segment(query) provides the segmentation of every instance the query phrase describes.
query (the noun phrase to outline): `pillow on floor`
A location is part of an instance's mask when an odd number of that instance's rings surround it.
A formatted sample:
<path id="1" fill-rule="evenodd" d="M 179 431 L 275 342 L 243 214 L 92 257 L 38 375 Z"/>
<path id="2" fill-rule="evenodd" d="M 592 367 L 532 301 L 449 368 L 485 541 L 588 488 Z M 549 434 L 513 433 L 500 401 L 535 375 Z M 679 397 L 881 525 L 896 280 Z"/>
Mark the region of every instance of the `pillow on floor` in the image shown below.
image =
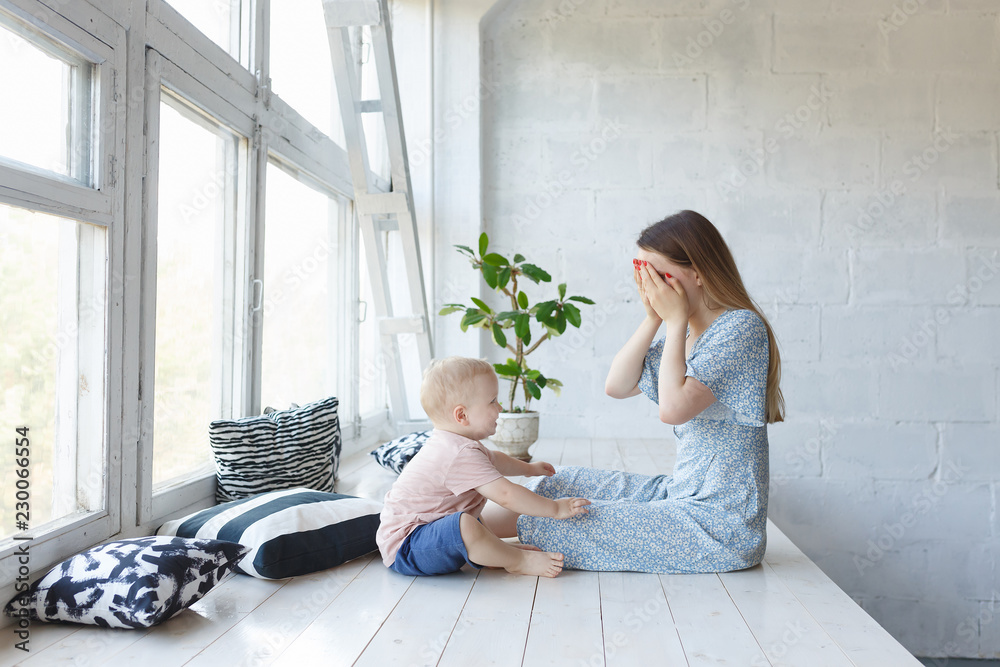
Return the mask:
<path id="1" fill-rule="evenodd" d="M 377 549 L 375 540 L 382 504 L 372 500 L 299 488 L 262 494 L 252 498 L 222 504 L 167 523 L 160 527 L 158 534 L 237 541 L 249 547 L 250 552 L 237 568 L 238 572 L 265 579 L 277 579 L 307 574 L 336 566 Z"/>
<path id="2" fill-rule="evenodd" d="M 333 397 L 295 408 L 242 419 L 213 421 L 209 427 L 209 437 L 217 469 L 217 503 L 245 498 L 264 492 L 300 487 L 329 492 L 333 491 L 341 450 L 341 435 L 338 413 L 339 399 Z"/>
<path id="3" fill-rule="evenodd" d="M 403 436 L 382 445 L 371 452 L 377 463 L 388 470 L 399 474 L 421 448 L 429 437 L 432 431 L 428 431 L 416 432 Z"/>
<path id="4" fill-rule="evenodd" d="M 166 620 L 202 598 L 248 553 L 248 549 L 236 543 L 213 540 L 153 536 L 109 542 L 80 553 L 59 564 L 30 586 L 27 591 L 13 598 L 5 607 L 6 615 L 19 618 L 26 615 L 30 620 L 61 621 L 115 628 L 148 628 Z"/>

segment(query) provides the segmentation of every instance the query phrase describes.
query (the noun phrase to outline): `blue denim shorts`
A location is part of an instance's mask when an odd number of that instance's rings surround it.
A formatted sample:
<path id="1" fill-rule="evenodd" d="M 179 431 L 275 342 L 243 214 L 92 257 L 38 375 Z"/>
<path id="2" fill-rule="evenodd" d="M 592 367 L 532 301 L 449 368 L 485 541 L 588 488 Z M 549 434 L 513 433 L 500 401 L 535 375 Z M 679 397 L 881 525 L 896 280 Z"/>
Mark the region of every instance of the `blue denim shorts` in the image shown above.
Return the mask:
<path id="1" fill-rule="evenodd" d="M 398 573 L 409 576 L 427 576 L 451 573 L 459 570 L 467 563 L 478 570 L 482 568 L 470 560 L 460 532 L 460 520 L 463 513 L 458 512 L 424 525 L 419 526 L 404 540 L 390 568 Z"/>

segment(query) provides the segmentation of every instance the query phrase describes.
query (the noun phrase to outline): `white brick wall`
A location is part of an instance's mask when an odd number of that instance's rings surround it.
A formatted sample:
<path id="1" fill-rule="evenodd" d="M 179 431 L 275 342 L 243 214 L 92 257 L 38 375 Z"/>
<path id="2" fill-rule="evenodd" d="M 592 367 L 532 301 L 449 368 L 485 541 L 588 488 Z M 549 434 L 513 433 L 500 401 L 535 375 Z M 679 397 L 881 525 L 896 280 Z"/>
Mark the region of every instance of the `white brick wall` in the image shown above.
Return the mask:
<path id="1" fill-rule="evenodd" d="M 643 315 L 629 282 L 635 235 L 643 226 L 683 207 L 703 211 L 730 241 L 749 288 L 770 316 L 781 343 L 788 422 L 771 427 L 772 518 L 843 587 L 912 651 L 927 656 L 1000 657 L 1000 526 L 996 512 L 1000 480 L 1000 74 L 1000 2 L 989 0 L 513 0 L 482 27 L 483 74 L 499 88 L 483 102 L 483 223 L 498 247 L 527 255 L 599 305 L 584 310 L 586 327 L 539 351 L 535 364 L 567 383 L 562 397 L 545 396 L 543 434 L 571 437 L 669 437 L 646 398 L 615 402 L 602 394 L 609 360 Z M 450 236 L 435 246 L 475 241 Z M 580 160 L 584 146 L 599 148 Z"/>

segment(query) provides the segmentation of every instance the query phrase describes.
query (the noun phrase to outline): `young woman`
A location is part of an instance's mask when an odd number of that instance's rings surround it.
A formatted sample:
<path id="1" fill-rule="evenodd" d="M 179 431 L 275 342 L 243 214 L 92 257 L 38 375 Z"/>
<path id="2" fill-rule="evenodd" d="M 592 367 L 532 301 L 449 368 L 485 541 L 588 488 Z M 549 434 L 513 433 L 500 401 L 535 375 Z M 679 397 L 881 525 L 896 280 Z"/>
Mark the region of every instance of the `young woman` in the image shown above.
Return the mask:
<path id="1" fill-rule="evenodd" d="M 766 424 L 783 420 L 783 399 L 779 388 L 780 362 L 775 337 L 765 317 L 747 293 L 729 249 L 716 228 L 700 214 L 684 210 L 646 228 L 639 237 L 634 276 L 645 312 L 643 322 L 614 358 L 606 382 L 606 393 L 620 399 L 643 393 L 658 404 L 660 420 L 673 426 L 678 452 L 673 476 L 652 476 L 579 468 L 561 468 L 554 477 L 540 478 L 528 487 L 545 497 L 583 496 L 593 501 L 588 515 L 565 521 L 521 515 L 516 524 L 521 541 L 547 551 L 564 553 L 565 567 L 590 570 L 672 573 L 717 572 L 741 569 L 759 564 L 765 552 L 768 487 L 768 446 Z"/>

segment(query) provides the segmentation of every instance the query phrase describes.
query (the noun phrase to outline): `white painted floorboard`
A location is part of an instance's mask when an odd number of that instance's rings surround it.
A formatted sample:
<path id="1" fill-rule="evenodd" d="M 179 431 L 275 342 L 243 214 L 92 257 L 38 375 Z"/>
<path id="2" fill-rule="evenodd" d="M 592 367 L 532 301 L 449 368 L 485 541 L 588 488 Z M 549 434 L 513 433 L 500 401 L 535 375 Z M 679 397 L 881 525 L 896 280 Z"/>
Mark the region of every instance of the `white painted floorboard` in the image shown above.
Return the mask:
<path id="1" fill-rule="evenodd" d="M 763 564 L 745 571 L 719 574 L 671 575 L 566 571 L 554 579 L 514 576 L 499 570 L 464 570 L 454 575 L 428 578 L 403 577 L 388 570 L 375 553 L 322 573 L 275 582 L 234 575 L 184 613 L 149 631 L 106 630 L 92 627 L 36 623 L 31 626 L 30 655 L 14 649 L 12 640 L 0 644 L 0 665 L 46 666 L 50 665 L 164 667 L 274 666 L 278 667 L 428 665 L 451 667 L 545 665 L 628 667 L 640 665 L 695 666 L 712 665 L 819 667 L 823 666 L 894 667 L 920 664 L 769 521 L 767 553 Z M 675 455 L 662 441 L 627 440 L 549 439 L 535 444 L 533 456 L 560 465 L 590 465 L 650 474 L 670 473 Z M 362 453 L 342 462 L 338 491 L 380 499 L 396 477 L 377 467 L 370 456 Z"/>

